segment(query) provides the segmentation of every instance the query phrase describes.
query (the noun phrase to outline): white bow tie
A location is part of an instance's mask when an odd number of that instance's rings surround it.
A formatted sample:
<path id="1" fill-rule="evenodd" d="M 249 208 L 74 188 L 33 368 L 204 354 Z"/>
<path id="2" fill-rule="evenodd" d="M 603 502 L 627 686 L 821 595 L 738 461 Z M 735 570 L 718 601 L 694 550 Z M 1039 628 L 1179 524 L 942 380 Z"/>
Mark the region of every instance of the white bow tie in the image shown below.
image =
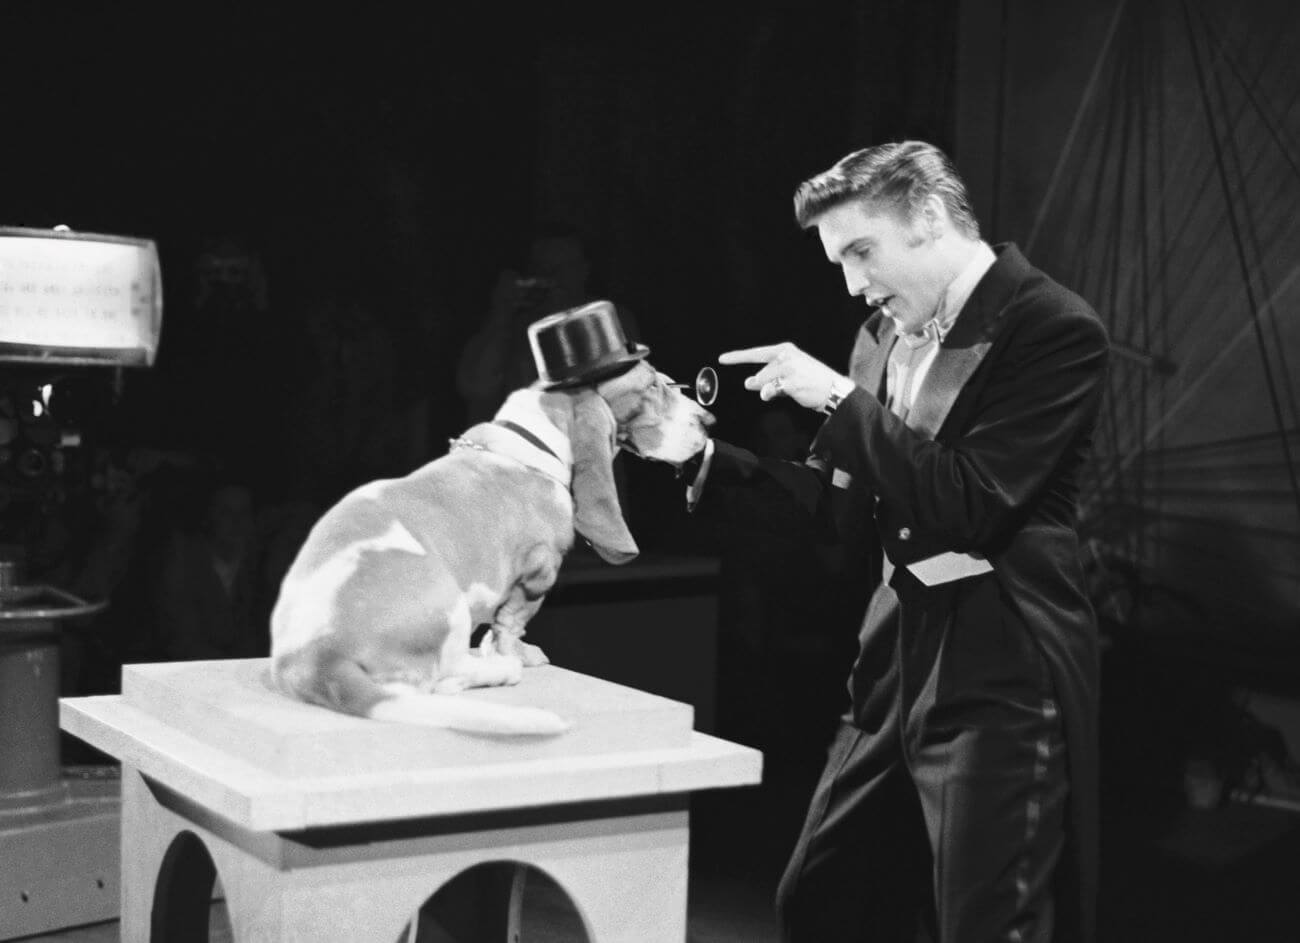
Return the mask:
<path id="1" fill-rule="evenodd" d="M 933 342 L 941 343 L 951 328 L 954 319 L 949 319 L 941 323 L 938 316 L 926 322 L 917 333 L 900 333 L 900 338 L 912 351 L 921 348 Z"/>

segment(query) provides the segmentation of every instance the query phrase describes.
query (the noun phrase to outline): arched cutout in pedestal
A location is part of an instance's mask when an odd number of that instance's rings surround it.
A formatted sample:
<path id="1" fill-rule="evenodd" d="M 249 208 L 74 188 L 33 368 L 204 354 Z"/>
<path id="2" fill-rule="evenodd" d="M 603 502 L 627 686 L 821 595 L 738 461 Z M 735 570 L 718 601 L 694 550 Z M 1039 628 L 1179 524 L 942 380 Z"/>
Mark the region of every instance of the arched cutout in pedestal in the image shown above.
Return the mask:
<path id="1" fill-rule="evenodd" d="M 164 856 L 155 884 L 151 916 L 151 942 L 158 943 L 173 941 L 208 941 L 213 895 L 217 874 L 215 865 L 202 840 L 192 832 L 185 830 L 176 835 Z"/>
<path id="2" fill-rule="evenodd" d="M 420 908 L 417 926 L 408 925 L 396 943 L 471 943 L 485 939 L 513 943 L 539 938 L 560 943 L 591 943 L 592 939 L 587 923 L 572 898 L 556 880 L 540 869 L 522 862 L 505 860 L 474 865 L 441 886 Z"/>

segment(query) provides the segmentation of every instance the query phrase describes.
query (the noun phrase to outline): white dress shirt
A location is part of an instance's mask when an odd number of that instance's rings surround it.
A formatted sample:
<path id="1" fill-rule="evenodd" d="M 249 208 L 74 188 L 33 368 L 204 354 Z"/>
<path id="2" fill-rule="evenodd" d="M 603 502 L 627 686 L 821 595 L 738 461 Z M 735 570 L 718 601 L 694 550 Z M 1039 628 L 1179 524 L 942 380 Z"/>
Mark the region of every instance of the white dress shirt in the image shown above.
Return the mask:
<path id="1" fill-rule="evenodd" d="M 915 334 L 901 334 L 890 356 L 887 371 L 887 391 L 890 408 L 903 419 L 907 416 L 942 343 L 979 282 L 996 261 L 996 255 L 988 244 L 981 241 L 969 262 L 950 283 L 941 298 L 935 316 Z"/>
<path id="2" fill-rule="evenodd" d="M 940 345 L 982 278 L 996 261 L 996 255 L 987 243 L 980 241 L 971 259 L 949 284 L 941 298 L 936 314 L 917 335 L 901 335 L 890 358 L 886 390 L 892 407 L 904 417 L 934 360 Z M 688 510 L 693 510 L 702 495 L 713 457 L 713 440 L 708 439 L 703 453 L 700 468 L 686 489 Z M 900 379 L 906 389 L 898 389 L 899 379 L 894 376 L 897 366 L 894 361 L 894 352 L 903 360 L 903 353 L 911 353 L 915 349 L 920 352 L 920 359 L 910 366 L 911 376 L 905 375 Z M 848 475 L 843 475 L 844 481 L 835 484 L 846 488 Z M 892 402 L 900 392 L 897 406 Z"/>

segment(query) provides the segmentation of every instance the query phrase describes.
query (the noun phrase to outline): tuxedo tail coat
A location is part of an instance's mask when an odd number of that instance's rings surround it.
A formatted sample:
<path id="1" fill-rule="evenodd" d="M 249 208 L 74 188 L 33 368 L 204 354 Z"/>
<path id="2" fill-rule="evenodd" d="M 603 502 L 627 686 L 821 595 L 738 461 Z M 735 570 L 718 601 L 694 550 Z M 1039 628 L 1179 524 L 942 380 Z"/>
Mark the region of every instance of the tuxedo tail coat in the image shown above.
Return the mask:
<path id="1" fill-rule="evenodd" d="M 804 464 L 764 459 L 718 441 L 700 510 L 773 527 L 805 521 L 843 541 L 871 526 L 889 563 L 884 568 L 901 600 L 950 593 L 956 608 L 951 617 L 963 626 L 1000 625 L 1008 618 L 1025 625 L 1048 667 L 1063 721 L 1071 788 L 1066 850 L 1058 875 L 1058 938 L 1091 939 L 1096 888 L 1099 658 L 1097 632 L 1080 559 L 1077 498 L 1104 389 L 1108 342 L 1102 323 L 1083 300 L 1032 266 L 1012 243 L 996 247 L 997 260 L 981 280 L 940 347 L 904 421 L 884 406 L 886 363 L 895 340 L 892 322 L 875 314 L 860 331 L 849 369 L 857 386 L 819 430 Z M 981 555 L 990 562 L 1001 592 L 955 594 L 950 583 L 926 588 L 909 573 L 906 565 L 949 551 Z M 908 633 L 908 606 L 902 606 L 900 632 Z M 871 633 L 880 627 L 863 624 L 864 653 Z M 755 518 L 754 502 L 765 510 Z"/>

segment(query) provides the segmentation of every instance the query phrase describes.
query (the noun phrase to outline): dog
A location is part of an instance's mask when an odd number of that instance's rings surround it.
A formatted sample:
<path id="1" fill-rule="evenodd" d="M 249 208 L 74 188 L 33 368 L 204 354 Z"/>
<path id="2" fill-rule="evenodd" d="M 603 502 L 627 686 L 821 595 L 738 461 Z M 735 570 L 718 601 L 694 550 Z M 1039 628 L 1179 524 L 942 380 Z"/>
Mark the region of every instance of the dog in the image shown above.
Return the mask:
<path id="1" fill-rule="evenodd" d="M 511 393 L 492 421 L 470 427 L 445 455 L 400 478 L 375 481 L 357 488 L 324 513 L 310 532 L 283 579 L 271 619 L 271 680 L 288 696 L 351 715 L 486 734 L 543 735 L 562 733 L 569 723 L 552 712 L 451 696 L 467 688 L 519 683 L 523 667 L 547 663 L 543 652 L 522 640 L 527 623 L 542 604 L 577 533 L 608 563 L 625 564 L 639 553 L 619 506 L 611 464 L 618 450 L 678 466 L 704 447 L 714 417 L 642 360 L 620 375 L 576 388 L 544 391 L 539 384 Z M 477 648 L 470 643 L 476 626 L 490 625 Z"/>

